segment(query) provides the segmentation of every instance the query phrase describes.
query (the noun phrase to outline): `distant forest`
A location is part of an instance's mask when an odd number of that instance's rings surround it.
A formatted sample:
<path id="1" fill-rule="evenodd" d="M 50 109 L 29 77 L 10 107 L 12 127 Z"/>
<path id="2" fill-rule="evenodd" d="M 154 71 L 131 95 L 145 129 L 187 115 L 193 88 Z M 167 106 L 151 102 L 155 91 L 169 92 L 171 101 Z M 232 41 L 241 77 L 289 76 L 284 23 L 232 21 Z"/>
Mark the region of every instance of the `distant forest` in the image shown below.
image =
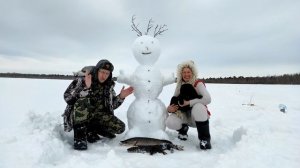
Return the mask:
<path id="1" fill-rule="evenodd" d="M 297 74 L 287 74 L 275 76 L 254 77 L 245 77 L 241 76 L 237 77 L 235 76 L 231 77 L 217 78 L 204 78 L 205 82 L 208 83 L 217 83 L 238 84 L 285 84 L 292 85 L 294 84 L 299 85 L 300 83 L 300 73 L 295 73 Z M 69 75 L 49 74 L 31 74 L 11 73 L 0 73 L 0 77 L 7 78 L 22 78 L 43 79 L 56 79 L 67 80 L 71 80 L 75 78 L 73 75 Z"/>

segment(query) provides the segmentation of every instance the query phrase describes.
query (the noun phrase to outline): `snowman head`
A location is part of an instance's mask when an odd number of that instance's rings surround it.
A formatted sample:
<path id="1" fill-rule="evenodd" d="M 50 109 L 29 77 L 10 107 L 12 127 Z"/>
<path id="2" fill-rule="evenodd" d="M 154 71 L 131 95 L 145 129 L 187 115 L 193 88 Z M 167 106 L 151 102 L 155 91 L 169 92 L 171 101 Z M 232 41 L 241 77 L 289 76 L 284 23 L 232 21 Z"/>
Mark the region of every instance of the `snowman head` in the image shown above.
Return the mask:
<path id="1" fill-rule="evenodd" d="M 143 34 L 137 27 L 134 22 L 134 15 L 132 18 L 132 29 L 137 32 L 138 37 L 134 42 L 132 48 L 133 53 L 137 61 L 142 65 L 152 65 L 156 62 L 160 55 L 160 44 L 157 38 L 154 38 L 158 35 L 162 35 L 160 34 L 168 29 L 164 28 L 166 27 L 166 25 L 160 26 L 157 25 L 154 31 L 154 35 L 152 36 L 148 35 L 149 31 L 152 27 L 152 20 L 151 18 L 148 24 L 147 30 L 148 31 Z"/>
<path id="2" fill-rule="evenodd" d="M 160 45 L 158 39 L 155 38 L 147 35 L 145 35 L 138 37 L 134 42 L 132 48 L 132 50 L 136 60 L 142 65 L 152 65 L 156 62 L 160 55 Z"/>

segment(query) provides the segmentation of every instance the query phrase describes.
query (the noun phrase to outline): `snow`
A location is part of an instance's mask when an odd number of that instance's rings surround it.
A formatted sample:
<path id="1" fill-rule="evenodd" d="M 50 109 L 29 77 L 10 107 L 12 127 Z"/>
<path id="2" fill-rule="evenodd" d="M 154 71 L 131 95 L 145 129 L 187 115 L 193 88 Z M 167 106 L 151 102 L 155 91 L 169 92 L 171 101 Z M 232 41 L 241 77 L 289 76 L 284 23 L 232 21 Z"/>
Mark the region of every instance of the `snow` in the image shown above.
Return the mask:
<path id="1" fill-rule="evenodd" d="M 300 164 L 300 108 L 299 101 L 300 85 L 245 85 L 223 84 L 207 84 L 207 88 L 212 97 L 212 103 L 208 106 L 212 114 L 210 122 L 213 149 L 209 151 L 200 151 L 195 128 L 190 128 L 188 141 L 180 141 L 176 138 L 177 132 L 170 130 L 166 130 L 172 142 L 184 146 L 184 151 L 175 151 L 166 155 L 158 154 L 151 156 L 149 154 L 127 153 L 125 146 L 119 146 L 119 142 L 124 137 L 125 133 L 112 140 L 105 139 L 94 144 L 88 144 L 88 151 L 73 151 L 72 146 L 72 133 L 62 134 L 62 114 L 66 105 L 63 99 L 63 93 L 71 81 L 65 80 L 12 79 L 8 78 L 0 78 L 0 157 L 0 168 L 9 168 L 20 167 L 24 168 L 39 167 L 47 168 L 56 167 L 88 168 L 111 167 L 121 168 L 126 167 L 136 168 L 143 167 L 167 167 L 178 168 L 187 167 L 192 168 L 196 167 L 223 168 L 241 167 L 258 168 L 298 168 Z M 134 98 L 132 94 L 125 100 L 124 104 L 115 111 L 116 115 L 127 123 L 126 111 Z M 167 106 L 175 88 L 175 84 L 165 86 L 159 97 Z M 280 103 L 288 107 L 285 113 L 281 112 L 279 108 Z M 123 85 L 117 83 L 115 91 L 119 92 Z"/>

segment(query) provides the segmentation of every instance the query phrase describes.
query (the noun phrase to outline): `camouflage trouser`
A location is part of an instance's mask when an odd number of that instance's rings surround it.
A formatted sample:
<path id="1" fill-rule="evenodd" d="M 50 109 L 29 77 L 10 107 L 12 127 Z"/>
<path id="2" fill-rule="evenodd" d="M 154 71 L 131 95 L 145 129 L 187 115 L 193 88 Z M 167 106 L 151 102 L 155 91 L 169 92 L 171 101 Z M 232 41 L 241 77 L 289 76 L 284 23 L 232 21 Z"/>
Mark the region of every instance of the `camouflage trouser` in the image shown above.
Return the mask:
<path id="1" fill-rule="evenodd" d="M 94 128 L 95 126 L 102 130 L 104 130 L 110 133 L 115 134 L 120 134 L 124 132 L 125 130 L 125 125 L 122 121 L 112 114 L 108 112 L 104 112 L 97 110 L 100 108 L 98 107 L 92 106 L 89 101 L 89 98 L 83 97 L 84 98 L 79 98 L 76 102 L 74 106 L 74 125 L 81 124 L 85 124 L 88 128 L 91 124 Z"/>

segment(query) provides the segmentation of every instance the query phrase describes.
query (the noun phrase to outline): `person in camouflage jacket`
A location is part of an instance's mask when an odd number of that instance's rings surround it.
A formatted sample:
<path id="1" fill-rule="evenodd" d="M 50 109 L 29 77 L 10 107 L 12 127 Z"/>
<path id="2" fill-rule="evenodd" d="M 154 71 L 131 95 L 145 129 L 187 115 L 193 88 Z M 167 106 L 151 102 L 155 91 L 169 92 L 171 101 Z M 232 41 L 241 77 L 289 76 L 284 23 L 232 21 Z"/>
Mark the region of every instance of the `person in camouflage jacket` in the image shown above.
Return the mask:
<path id="1" fill-rule="evenodd" d="M 65 99 L 68 104 L 66 111 L 71 110 L 69 111 L 74 113 L 69 117 L 69 121 L 73 120 L 74 140 L 74 149 L 79 150 L 87 150 L 87 142 L 93 143 L 100 139 L 99 135 L 101 135 L 110 138 L 114 138 L 116 134 L 122 134 L 125 130 L 125 124 L 118 118 L 114 114 L 114 109 L 118 108 L 123 102 L 125 98 L 133 92 L 133 88 L 128 86 L 127 90 L 123 87 L 119 95 L 116 95 L 114 89 L 115 83 L 112 79 L 112 73 L 114 68 L 111 62 L 105 59 L 99 61 L 96 66 L 91 69 L 90 73 L 86 72 L 84 77 L 78 78 L 73 81 L 65 92 Z M 66 131 L 70 130 L 67 125 L 65 128 Z"/>

